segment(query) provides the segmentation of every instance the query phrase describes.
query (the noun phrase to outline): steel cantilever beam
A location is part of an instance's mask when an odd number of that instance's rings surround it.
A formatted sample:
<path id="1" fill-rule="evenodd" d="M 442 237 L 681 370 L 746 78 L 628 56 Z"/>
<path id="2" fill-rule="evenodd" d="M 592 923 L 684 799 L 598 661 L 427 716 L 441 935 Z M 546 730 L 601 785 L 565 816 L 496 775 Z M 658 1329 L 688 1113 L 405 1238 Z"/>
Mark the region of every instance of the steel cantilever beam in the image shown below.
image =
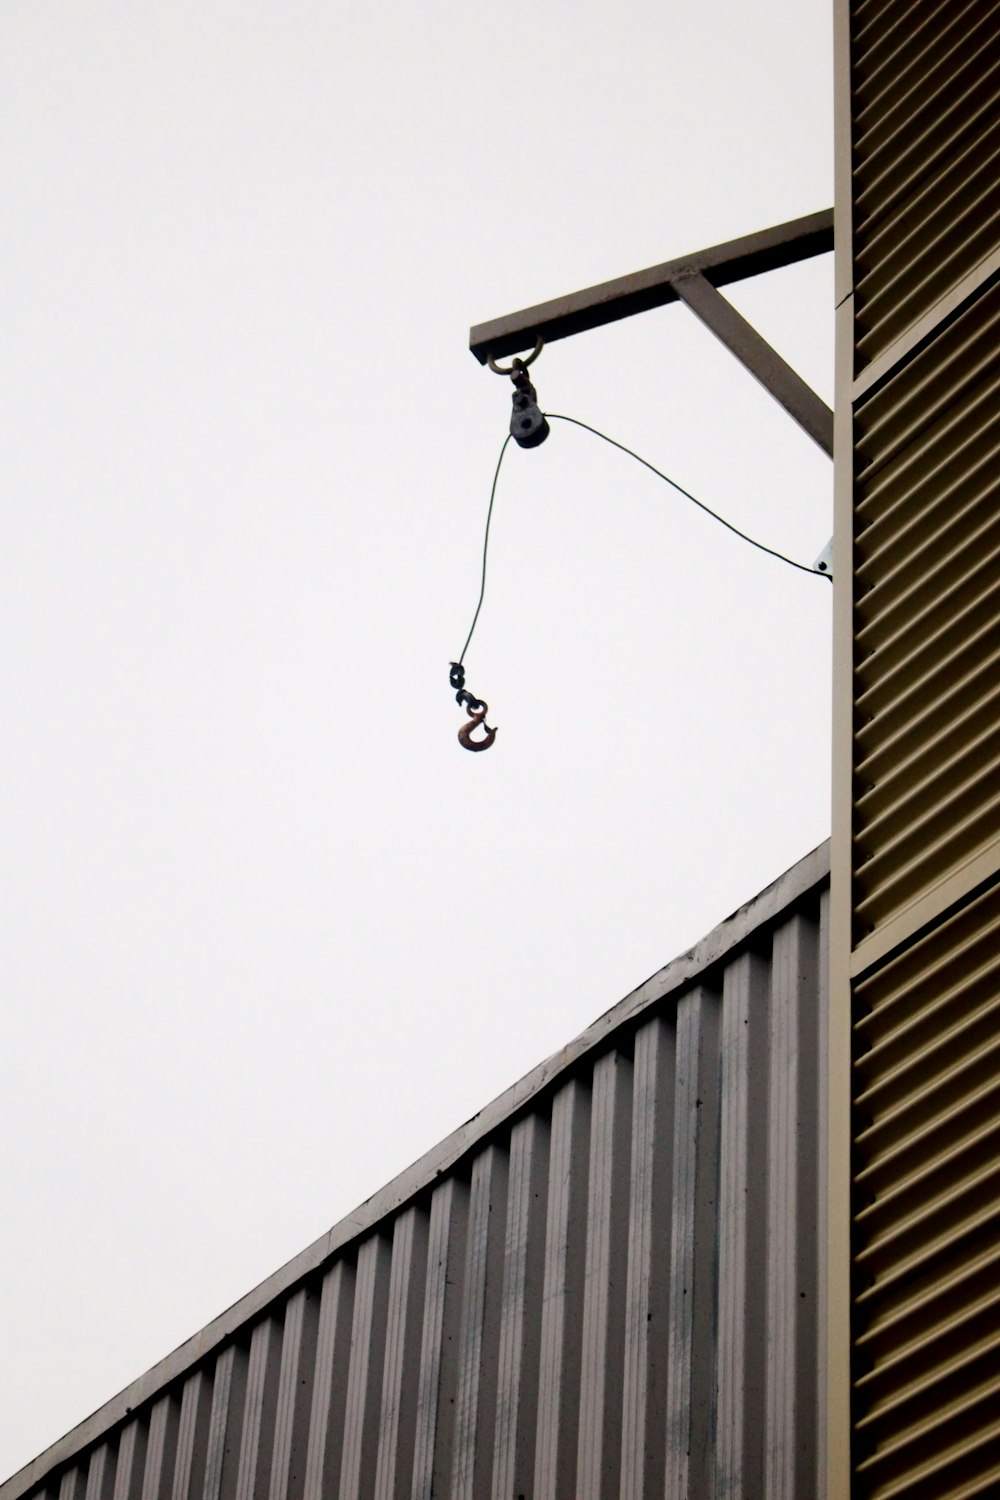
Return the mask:
<path id="1" fill-rule="evenodd" d="M 721 294 L 717 288 L 833 250 L 833 210 L 826 210 L 646 269 L 471 328 L 469 347 L 481 364 L 532 347 L 538 339 L 550 342 L 681 300 L 710 329 L 830 457 L 833 453 L 833 414 L 829 407 Z"/>

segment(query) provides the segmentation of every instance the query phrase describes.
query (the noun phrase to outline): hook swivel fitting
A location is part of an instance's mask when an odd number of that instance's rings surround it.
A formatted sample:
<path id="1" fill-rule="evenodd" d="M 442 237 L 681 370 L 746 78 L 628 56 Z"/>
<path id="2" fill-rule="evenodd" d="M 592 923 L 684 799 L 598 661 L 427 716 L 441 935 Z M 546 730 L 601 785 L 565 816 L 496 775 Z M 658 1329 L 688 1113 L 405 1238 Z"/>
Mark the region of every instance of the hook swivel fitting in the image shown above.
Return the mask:
<path id="1" fill-rule="evenodd" d="M 450 685 L 456 689 L 456 701 L 460 707 L 465 707 L 471 715 L 470 721 L 463 725 L 458 732 L 458 739 L 463 748 L 470 751 L 478 752 L 489 748 L 495 740 L 497 729 L 491 727 L 485 722 L 488 706 L 486 702 L 475 697 L 465 689 L 465 678 L 464 667 L 459 663 L 451 662 L 449 675 Z M 481 725 L 486 737 L 475 741 L 470 737 Z"/>

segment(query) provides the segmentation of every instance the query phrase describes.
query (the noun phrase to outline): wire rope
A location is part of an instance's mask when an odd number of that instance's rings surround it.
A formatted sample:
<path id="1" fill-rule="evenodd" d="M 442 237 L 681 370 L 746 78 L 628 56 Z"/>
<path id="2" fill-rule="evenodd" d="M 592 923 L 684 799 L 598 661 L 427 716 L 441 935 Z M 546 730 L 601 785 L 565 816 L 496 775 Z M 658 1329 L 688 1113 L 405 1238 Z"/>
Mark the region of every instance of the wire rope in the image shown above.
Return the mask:
<path id="1" fill-rule="evenodd" d="M 646 459 L 622 443 L 580 419 L 562 414 L 544 413 L 545 418 L 571 424 L 592 434 L 632 458 L 729 531 L 758 550 L 799 571 L 832 581 L 831 574 L 799 562 L 755 539 L 727 520 Z M 508 433 L 502 445 L 493 478 L 491 489 L 484 536 L 480 593 L 475 612 L 458 664 L 462 664 L 477 625 L 485 596 L 490 528 L 500 471 L 512 435 Z"/>

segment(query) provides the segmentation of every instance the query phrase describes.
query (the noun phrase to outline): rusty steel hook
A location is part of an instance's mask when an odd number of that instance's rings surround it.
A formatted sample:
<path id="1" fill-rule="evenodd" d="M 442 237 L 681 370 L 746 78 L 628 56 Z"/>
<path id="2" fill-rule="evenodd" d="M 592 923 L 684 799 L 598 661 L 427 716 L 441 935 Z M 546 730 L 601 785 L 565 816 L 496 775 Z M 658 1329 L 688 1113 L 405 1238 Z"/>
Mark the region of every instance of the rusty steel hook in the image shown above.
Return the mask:
<path id="1" fill-rule="evenodd" d="M 497 730 L 488 726 L 485 722 L 486 709 L 485 704 L 480 712 L 474 713 L 469 722 L 462 726 L 458 733 L 459 742 L 465 749 L 476 752 L 488 749 L 494 742 Z M 483 727 L 486 735 L 485 739 L 477 741 L 472 740 L 471 735 L 479 726 Z"/>

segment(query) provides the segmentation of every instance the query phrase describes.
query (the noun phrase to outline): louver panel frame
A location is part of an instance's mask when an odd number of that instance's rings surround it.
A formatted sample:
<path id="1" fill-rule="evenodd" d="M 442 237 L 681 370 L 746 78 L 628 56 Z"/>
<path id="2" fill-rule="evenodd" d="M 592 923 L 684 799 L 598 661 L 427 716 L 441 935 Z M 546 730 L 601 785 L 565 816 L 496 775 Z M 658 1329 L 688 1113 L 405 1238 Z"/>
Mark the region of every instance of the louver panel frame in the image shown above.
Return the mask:
<path id="1" fill-rule="evenodd" d="M 947 1495 L 985 1492 L 1000 1472 L 995 1419 L 1000 1386 L 1000 947 L 1000 881 L 856 985 L 854 1225 L 855 1305 L 855 1416 L 859 1469 L 871 1495 Z"/>
<path id="2" fill-rule="evenodd" d="M 857 407 L 855 671 L 854 941 L 875 931 L 1000 839 L 1000 675 L 1000 361 L 996 354 L 1000 324 L 1000 283 L 992 286 L 911 360 L 905 371 L 870 395 Z"/>
<path id="3" fill-rule="evenodd" d="M 853 47 L 853 184 L 856 371 L 862 371 L 996 249 L 996 188 L 1000 175 L 1000 42 L 992 0 L 958 4 L 918 2 L 855 8 Z"/>

